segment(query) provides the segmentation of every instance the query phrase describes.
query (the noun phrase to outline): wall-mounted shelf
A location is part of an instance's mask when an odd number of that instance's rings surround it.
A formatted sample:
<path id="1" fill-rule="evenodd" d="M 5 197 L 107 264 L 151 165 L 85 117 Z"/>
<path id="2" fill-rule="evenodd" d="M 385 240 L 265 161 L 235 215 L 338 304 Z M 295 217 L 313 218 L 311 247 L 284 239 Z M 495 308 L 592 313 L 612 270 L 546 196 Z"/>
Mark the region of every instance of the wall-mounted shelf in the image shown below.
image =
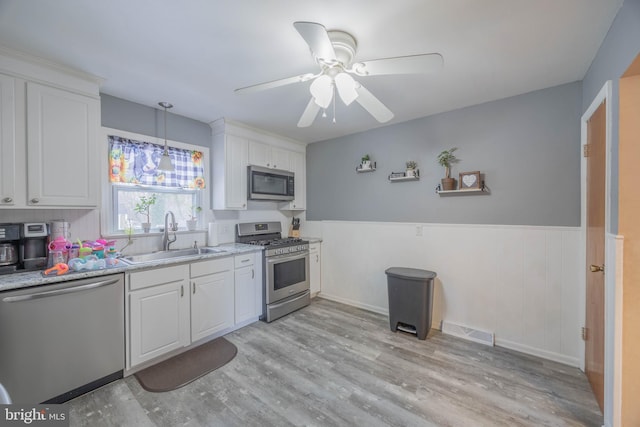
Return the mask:
<path id="1" fill-rule="evenodd" d="M 483 183 L 481 188 L 476 189 L 448 190 L 441 190 L 441 186 L 439 184 L 436 188 L 436 193 L 442 196 L 445 195 L 469 195 L 476 194 L 476 195 L 484 193 L 485 194 L 490 194 L 489 190 Z"/>
<path id="2" fill-rule="evenodd" d="M 356 167 L 356 171 L 357 173 L 361 173 L 372 172 L 376 170 L 376 162 L 372 162 L 370 167 L 368 168 L 362 168 L 362 166 L 361 164 Z"/>
<path id="3" fill-rule="evenodd" d="M 392 172 L 388 177 L 388 178 L 390 182 L 411 181 L 415 181 L 419 180 L 419 171 L 417 168 L 415 171 L 415 175 L 413 176 L 406 176 L 406 172 Z"/>

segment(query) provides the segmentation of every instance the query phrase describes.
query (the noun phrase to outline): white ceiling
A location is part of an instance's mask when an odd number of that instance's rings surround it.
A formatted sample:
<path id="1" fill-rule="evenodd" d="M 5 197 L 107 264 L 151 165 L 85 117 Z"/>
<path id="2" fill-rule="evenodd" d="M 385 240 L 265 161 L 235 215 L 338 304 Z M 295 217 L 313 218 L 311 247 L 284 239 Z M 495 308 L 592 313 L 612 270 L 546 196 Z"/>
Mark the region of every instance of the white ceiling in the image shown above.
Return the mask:
<path id="1" fill-rule="evenodd" d="M 444 67 L 438 74 L 393 76 L 357 77 L 365 86 L 396 114 L 391 124 L 583 79 L 623 0 L 278 0 L 0 0 L 0 43 L 106 78 L 101 92 L 157 108 L 157 101 L 168 101 L 176 105 L 171 112 L 206 122 L 225 117 L 305 142 L 324 140 L 381 126 L 356 103 L 347 107 L 337 101 L 337 123 L 318 117 L 310 128 L 297 128 L 297 122 L 309 100 L 309 81 L 252 94 L 236 95 L 233 89 L 318 70 L 305 43 L 292 25 L 294 21 L 311 21 L 351 33 L 358 42 L 357 61 L 439 51 L 444 57 Z"/>

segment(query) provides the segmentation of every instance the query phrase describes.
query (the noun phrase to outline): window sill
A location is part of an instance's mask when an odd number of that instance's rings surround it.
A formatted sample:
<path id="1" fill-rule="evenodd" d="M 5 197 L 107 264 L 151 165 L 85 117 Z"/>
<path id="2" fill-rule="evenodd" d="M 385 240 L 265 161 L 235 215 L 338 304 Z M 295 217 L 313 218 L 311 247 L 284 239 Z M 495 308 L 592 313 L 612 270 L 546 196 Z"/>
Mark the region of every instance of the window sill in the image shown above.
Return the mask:
<path id="1" fill-rule="evenodd" d="M 135 232 L 131 234 L 131 238 L 148 237 L 152 237 L 161 236 L 165 233 L 162 231 L 152 231 L 148 233 L 140 232 Z M 179 235 L 186 234 L 201 233 L 205 233 L 208 231 L 204 229 L 188 230 L 182 229 L 175 232 L 170 232 L 170 235 L 174 233 Z M 108 233 L 101 236 L 103 238 L 127 239 L 129 235 L 125 233 Z"/>

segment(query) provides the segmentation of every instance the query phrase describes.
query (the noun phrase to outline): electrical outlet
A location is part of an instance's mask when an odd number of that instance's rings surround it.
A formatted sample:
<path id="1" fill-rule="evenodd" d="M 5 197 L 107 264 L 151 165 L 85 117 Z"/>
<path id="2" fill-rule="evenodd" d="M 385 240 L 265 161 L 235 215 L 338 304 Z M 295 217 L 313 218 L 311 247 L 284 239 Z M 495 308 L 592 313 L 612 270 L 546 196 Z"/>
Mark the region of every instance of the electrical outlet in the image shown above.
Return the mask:
<path id="1" fill-rule="evenodd" d="M 423 229 L 422 226 L 418 226 L 420 225 L 416 226 L 416 236 L 418 237 L 422 237 L 423 233 Z"/>

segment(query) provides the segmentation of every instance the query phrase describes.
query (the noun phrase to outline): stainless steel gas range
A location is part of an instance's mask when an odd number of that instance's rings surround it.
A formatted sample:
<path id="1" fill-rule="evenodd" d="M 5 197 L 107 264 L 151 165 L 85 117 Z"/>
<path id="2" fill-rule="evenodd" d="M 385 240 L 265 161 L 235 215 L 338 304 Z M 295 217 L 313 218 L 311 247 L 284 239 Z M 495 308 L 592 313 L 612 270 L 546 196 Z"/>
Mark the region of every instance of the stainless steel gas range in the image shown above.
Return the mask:
<path id="1" fill-rule="evenodd" d="M 263 222 L 261 223 L 241 223 L 236 226 L 236 242 L 264 246 L 263 267 L 263 302 L 264 300 L 262 320 L 270 322 L 310 304 L 309 255 L 309 242 L 298 238 L 282 238 L 281 232 L 282 228 L 280 222 Z"/>

